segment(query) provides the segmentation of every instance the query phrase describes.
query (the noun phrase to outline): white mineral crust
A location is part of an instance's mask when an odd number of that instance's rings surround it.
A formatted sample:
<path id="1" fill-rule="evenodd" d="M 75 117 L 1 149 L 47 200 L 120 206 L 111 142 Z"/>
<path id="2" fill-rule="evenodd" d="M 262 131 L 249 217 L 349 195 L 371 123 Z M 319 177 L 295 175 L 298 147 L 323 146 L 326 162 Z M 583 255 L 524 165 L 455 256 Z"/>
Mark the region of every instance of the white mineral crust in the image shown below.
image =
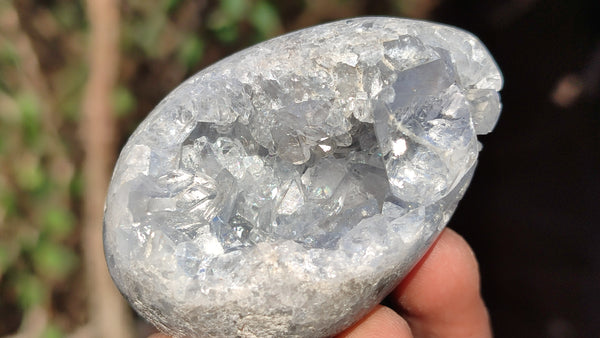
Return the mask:
<path id="1" fill-rule="evenodd" d="M 500 113 L 501 72 L 479 39 L 462 30 L 433 23 L 393 18 L 369 17 L 335 22 L 294 32 L 251 47 L 212 65 L 184 82 L 163 100 L 133 134 L 120 155 L 108 193 L 105 216 L 104 239 L 107 262 L 115 283 L 140 315 L 173 336 L 274 337 L 287 336 L 308 337 L 330 336 L 351 325 L 384 297 L 416 263 L 448 221 L 471 179 L 480 146 L 475 135 L 491 132 Z"/>

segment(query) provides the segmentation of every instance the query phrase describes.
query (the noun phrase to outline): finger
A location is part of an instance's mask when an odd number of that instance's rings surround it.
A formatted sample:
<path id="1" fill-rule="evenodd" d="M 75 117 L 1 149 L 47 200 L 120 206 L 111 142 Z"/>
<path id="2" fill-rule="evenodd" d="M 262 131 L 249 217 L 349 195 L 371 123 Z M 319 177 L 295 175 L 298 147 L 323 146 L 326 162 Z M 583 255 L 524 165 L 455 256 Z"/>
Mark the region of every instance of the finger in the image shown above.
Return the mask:
<path id="1" fill-rule="evenodd" d="M 424 257 L 391 295 L 391 302 L 396 305 L 410 326 L 415 337 L 491 337 L 491 329 L 487 310 L 480 294 L 480 282 L 478 266 L 474 253 L 464 239 L 451 229 L 445 229 L 436 242 Z"/>
<path id="2" fill-rule="evenodd" d="M 339 338 L 411 338 L 413 337 L 407 322 L 397 313 L 386 306 L 378 305 L 369 314 L 337 336 Z"/>
<path id="3" fill-rule="evenodd" d="M 162 333 L 155 333 L 148 337 L 149 338 L 171 338 L 171 337 L 166 335 Z"/>

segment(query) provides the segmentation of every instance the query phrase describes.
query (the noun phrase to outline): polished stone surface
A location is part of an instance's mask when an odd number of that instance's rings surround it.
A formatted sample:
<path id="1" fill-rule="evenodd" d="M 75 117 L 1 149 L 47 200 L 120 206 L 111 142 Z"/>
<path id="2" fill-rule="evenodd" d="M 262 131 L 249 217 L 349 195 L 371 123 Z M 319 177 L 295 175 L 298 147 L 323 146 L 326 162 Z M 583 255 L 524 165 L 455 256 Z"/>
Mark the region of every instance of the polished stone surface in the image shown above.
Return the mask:
<path id="1" fill-rule="evenodd" d="M 244 337 L 291 336 L 314 337 L 332 335 L 350 325 L 384 297 L 415 264 L 449 220 L 472 176 L 481 146 L 475 135 L 491 132 L 502 108 L 497 91 L 503 86 L 500 72 L 486 49 L 474 36 L 455 28 L 432 23 L 400 19 L 371 17 L 346 20 L 301 30 L 251 47 L 223 60 L 188 79 L 165 98 L 136 130 L 123 150 L 116 167 L 107 198 L 104 233 L 107 262 L 114 281 L 133 306 L 146 319 L 175 336 L 240 336 Z"/>

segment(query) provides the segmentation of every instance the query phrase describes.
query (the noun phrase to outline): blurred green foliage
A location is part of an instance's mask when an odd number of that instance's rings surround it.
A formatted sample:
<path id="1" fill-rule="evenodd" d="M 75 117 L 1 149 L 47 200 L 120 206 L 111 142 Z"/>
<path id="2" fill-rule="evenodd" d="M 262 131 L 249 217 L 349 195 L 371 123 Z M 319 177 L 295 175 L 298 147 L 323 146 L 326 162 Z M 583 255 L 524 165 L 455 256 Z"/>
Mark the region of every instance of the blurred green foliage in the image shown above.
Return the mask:
<path id="1" fill-rule="evenodd" d="M 208 26 L 215 35 L 218 40 L 225 43 L 231 43 L 235 41 L 239 38 L 240 23 L 249 22 L 255 31 L 255 34 L 252 40 L 257 41 L 273 36 L 282 31 L 282 27 L 277 9 L 274 5 L 267 1 L 263 0 L 254 1 L 238 0 L 221 0 L 218 5 L 208 18 Z"/>
<path id="2" fill-rule="evenodd" d="M 189 69 L 192 68 L 200 62 L 204 53 L 205 47 L 205 42 L 199 36 L 191 35 L 183 39 L 178 55 L 179 62 Z"/>
<path id="3" fill-rule="evenodd" d="M 65 337 L 65 335 L 61 329 L 58 326 L 51 324 L 46 327 L 42 333 L 40 338 L 60 338 Z"/>
<path id="4" fill-rule="evenodd" d="M 113 110 L 116 116 L 120 117 L 124 116 L 128 114 L 134 109 L 135 105 L 135 98 L 129 89 L 123 86 L 117 86 L 114 90 L 112 96 L 112 102 Z"/>
<path id="5" fill-rule="evenodd" d="M 76 202 L 69 188 L 78 166 L 75 148 L 66 145 L 78 143 L 73 132 L 62 132 L 74 126 L 65 119 L 64 107 L 71 105 L 71 115 L 78 109 L 83 81 L 80 65 L 84 64 L 84 50 L 77 45 L 85 35 L 85 22 L 82 18 L 82 8 L 77 2 L 57 1 L 53 6 L 37 8 L 37 4 L 16 1 L 0 3 L 0 133 L 0 298 L 0 318 L 19 319 L 35 308 L 45 308 L 49 314 L 55 313 L 55 303 L 52 298 L 57 289 L 69 284 L 69 280 L 77 270 L 79 262 L 77 242 L 77 211 L 74 207 Z M 22 323 L 1 320 L 0 335 L 12 332 Z M 32 29 L 35 20 L 44 20 L 49 26 L 40 39 Z M 44 46 L 56 48 L 56 60 L 41 59 Z M 61 328 L 48 326 L 43 335 L 51 338 L 61 336 Z M 25 19 L 33 20 L 25 25 L 19 24 Z M 33 6 L 36 10 L 29 13 L 27 6 Z M 49 46 L 43 38 L 51 40 L 53 44 Z M 58 312 L 56 318 L 66 315 Z"/>
<path id="6" fill-rule="evenodd" d="M 17 331 L 25 316 L 35 308 L 44 308 L 49 321 L 41 337 L 61 337 L 84 324 L 86 286 L 81 264 L 80 219 L 82 200 L 85 196 L 81 170 L 84 159 L 80 142 L 79 126 L 82 98 L 88 72 L 87 47 L 89 43 L 85 3 L 81 0 L 52 0 L 48 1 L 15 0 L 0 2 L 0 316 L 0 336 Z M 335 0 L 326 1 L 302 0 L 281 1 L 257 0 L 121 0 L 119 9 L 121 14 L 119 84 L 113 91 L 111 104 L 118 122 L 117 141 L 122 144 L 136 125 L 161 98 L 184 79 L 198 70 L 239 49 L 306 24 L 315 24 L 340 17 L 342 13 L 361 13 L 348 8 L 373 8 L 378 11 L 363 14 L 395 15 L 401 1 Z"/>
<path id="7" fill-rule="evenodd" d="M 18 303 L 22 309 L 29 309 L 44 302 L 47 297 L 48 288 L 36 275 L 29 273 L 22 273 L 13 278 L 13 282 L 17 295 Z"/>

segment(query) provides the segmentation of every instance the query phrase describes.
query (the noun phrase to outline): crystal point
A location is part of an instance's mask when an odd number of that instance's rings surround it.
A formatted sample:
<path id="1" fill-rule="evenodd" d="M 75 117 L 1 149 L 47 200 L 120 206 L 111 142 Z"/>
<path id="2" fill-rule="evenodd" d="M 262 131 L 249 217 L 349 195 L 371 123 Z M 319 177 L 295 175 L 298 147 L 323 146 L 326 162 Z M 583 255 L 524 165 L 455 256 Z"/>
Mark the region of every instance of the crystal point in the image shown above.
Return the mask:
<path id="1" fill-rule="evenodd" d="M 137 311 L 163 331 L 177 337 L 231 336 L 242 337 L 323 337 L 336 334 L 360 318 L 398 284 L 443 229 L 469 184 L 480 148 L 476 135 L 491 132 L 500 113 L 501 75 L 491 56 L 475 36 L 458 29 L 434 23 L 392 18 L 370 17 L 339 21 L 294 32 L 248 48 L 197 73 L 169 94 L 141 124 L 124 148 L 116 166 L 106 202 L 104 240 L 108 266 L 115 283 Z"/>

